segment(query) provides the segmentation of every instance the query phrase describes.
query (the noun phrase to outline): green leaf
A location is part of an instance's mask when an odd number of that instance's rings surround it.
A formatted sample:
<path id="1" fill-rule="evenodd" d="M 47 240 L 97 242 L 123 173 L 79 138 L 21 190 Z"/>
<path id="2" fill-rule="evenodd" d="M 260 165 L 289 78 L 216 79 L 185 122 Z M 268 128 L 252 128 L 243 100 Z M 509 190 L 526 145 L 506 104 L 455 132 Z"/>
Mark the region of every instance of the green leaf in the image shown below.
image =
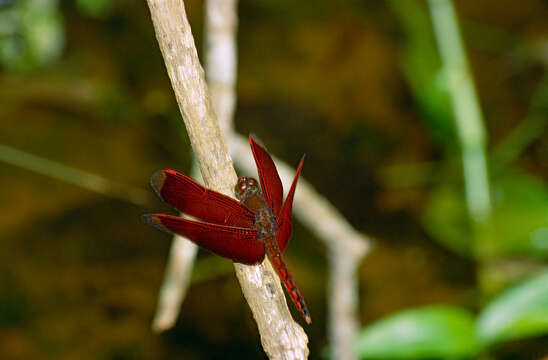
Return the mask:
<path id="1" fill-rule="evenodd" d="M 479 339 L 487 344 L 504 341 L 520 339 L 533 336 L 548 334 L 548 270 L 532 279 L 512 288 L 496 298 L 483 310 L 478 319 L 477 326 L 477 331 Z"/>
<path id="2" fill-rule="evenodd" d="M 444 146 L 454 143 L 455 133 L 452 109 L 445 76 L 442 73 L 442 64 L 435 40 L 428 12 L 423 3 L 411 1 L 390 0 L 388 3 L 398 19 L 406 40 L 401 57 L 401 67 L 410 89 L 424 116 L 421 117 L 433 137 Z"/>
<path id="3" fill-rule="evenodd" d="M 469 220 L 462 187 L 454 184 L 445 184 L 433 189 L 429 197 L 423 217 L 423 223 L 426 230 L 440 243 L 450 249 L 462 255 L 474 255 L 474 238 L 472 229 Z"/>
<path id="4" fill-rule="evenodd" d="M 446 306 L 430 306 L 428 307 L 404 311 L 381 320 L 363 329 L 356 342 L 357 350 L 361 358 L 394 359 L 441 358 L 450 357 L 466 357 L 474 355 L 479 349 L 475 331 L 474 317 L 471 313 L 462 308 Z"/>
<path id="5" fill-rule="evenodd" d="M 531 176 L 507 170 L 492 180 L 492 212 L 489 220 L 477 228 L 477 240 L 474 244 L 474 233 L 468 218 L 462 184 L 443 184 L 433 189 L 429 197 L 423 217 L 424 227 L 438 242 L 460 254 L 481 257 L 512 256 L 527 256 L 543 259 L 548 258 L 548 188 L 543 183 Z"/>
<path id="6" fill-rule="evenodd" d="M 79 9 L 84 13 L 89 16 L 97 18 L 105 18 L 111 11 L 113 7 L 113 2 L 110 0 L 76 0 L 76 4 Z"/>
<path id="7" fill-rule="evenodd" d="M 548 188 L 540 181 L 532 176 L 520 173 L 507 171 L 496 178 L 492 187 L 493 208 L 490 221 L 481 231 L 479 235 L 481 240 L 478 250 L 483 255 L 491 256 L 496 255 L 526 255 L 541 258 L 548 258 Z"/>

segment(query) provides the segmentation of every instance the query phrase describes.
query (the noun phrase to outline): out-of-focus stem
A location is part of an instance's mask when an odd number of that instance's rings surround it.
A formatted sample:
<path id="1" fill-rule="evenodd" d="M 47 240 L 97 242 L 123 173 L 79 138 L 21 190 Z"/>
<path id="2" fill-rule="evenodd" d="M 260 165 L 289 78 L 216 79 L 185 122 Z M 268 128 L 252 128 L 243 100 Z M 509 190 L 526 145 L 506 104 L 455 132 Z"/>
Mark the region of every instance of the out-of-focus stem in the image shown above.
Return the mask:
<path id="1" fill-rule="evenodd" d="M 152 200 L 150 194 L 144 190 L 116 183 L 103 177 L 50 160 L 4 145 L 0 145 L 0 161 L 45 175 L 86 189 L 100 194 L 125 200 L 140 206 L 144 205 Z"/>
<path id="2" fill-rule="evenodd" d="M 205 25 L 205 46 L 206 76 L 212 99 L 213 106 L 218 118 L 222 133 L 227 137 L 233 126 L 233 117 L 236 99 L 235 87 L 237 71 L 237 46 L 236 42 L 237 24 L 237 0 L 207 0 L 205 3 L 206 12 Z"/>
<path id="3" fill-rule="evenodd" d="M 198 248 L 186 238 L 176 235 L 173 238 L 170 251 L 170 255 L 163 282 L 159 294 L 158 303 L 155 316 L 153 322 L 153 329 L 156 331 L 164 331 L 174 326 L 179 313 L 181 304 L 187 292 Z"/>
<path id="4" fill-rule="evenodd" d="M 329 267 L 329 282 L 328 286 L 329 302 L 328 334 L 331 346 L 331 358 L 349 360 L 354 359 L 358 359 L 355 349 L 354 343 L 356 339 L 359 328 L 358 311 L 358 284 L 357 269 L 358 265 L 365 253 L 363 247 L 361 252 L 353 253 L 346 252 L 352 249 L 331 248 L 328 253 Z"/>
<path id="5" fill-rule="evenodd" d="M 449 90 L 453 106 L 459 139 L 461 146 L 467 206 L 472 219 L 477 222 L 483 222 L 490 214 L 490 200 L 486 153 L 486 136 L 482 116 L 471 73 L 468 66 L 464 47 L 460 35 L 456 13 L 451 0 L 428 0 L 429 6 L 436 38 L 444 67 L 444 72 L 447 78 Z"/>
<path id="6" fill-rule="evenodd" d="M 524 120 L 513 129 L 511 133 L 504 138 L 493 150 L 492 158 L 497 161 L 496 165 L 499 167 L 506 165 L 516 159 L 530 143 L 543 134 L 547 124 L 546 119 L 546 115 L 548 108 L 548 75 L 545 74 L 535 91 L 529 112 Z"/>

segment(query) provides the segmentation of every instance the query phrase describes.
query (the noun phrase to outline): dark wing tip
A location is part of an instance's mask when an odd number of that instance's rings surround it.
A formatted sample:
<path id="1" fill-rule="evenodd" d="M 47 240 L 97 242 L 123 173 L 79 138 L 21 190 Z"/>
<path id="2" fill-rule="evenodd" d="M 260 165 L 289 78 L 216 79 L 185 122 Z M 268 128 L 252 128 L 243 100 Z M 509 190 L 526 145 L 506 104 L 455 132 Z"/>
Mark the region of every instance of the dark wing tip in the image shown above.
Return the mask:
<path id="1" fill-rule="evenodd" d="M 257 135 L 253 133 L 250 133 L 249 137 L 249 141 L 251 146 L 257 145 L 265 149 L 267 149 L 266 148 L 263 143 Z"/>
<path id="2" fill-rule="evenodd" d="M 154 214 L 145 214 L 141 216 L 141 219 L 148 224 L 151 225 L 160 230 L 171 234 L 172 232 L 165 227 L 162 223 L 160 217 Z"/>
<path id="3" fill-rule="evenodd" d="M 159 197 L 162 198 L 161 191 L 166 180 L 166 171 L 169 171 L 167 170 L 161 170 L 154 172 L 150 179 L 150 183 L 152 187 Z"/>
<path id="4" fill-rule="evenodd" d="M 145 214 L 141 216 L 141 218 L 142 220 L 147 223 L 154 226 L 161 225 L 161 223 L 159 219 L 156 215 L 152 214 Z"/>
<path id="5" fill-rule="evenodd" d="M 306 157 L 306 153 L 304 153 L 301 158 L 299 162 L 298 166 L 302 168 L 302 166 Z"/>

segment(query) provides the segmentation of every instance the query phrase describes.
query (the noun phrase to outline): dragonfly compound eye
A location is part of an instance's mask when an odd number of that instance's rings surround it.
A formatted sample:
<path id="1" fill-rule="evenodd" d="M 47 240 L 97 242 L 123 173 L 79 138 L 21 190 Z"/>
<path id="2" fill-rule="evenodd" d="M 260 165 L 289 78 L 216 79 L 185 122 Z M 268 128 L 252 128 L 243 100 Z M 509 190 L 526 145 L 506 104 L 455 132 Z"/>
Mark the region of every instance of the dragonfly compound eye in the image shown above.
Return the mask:
<path id="1" fill-rule="evenodd" d="M 237 182 L 235 186 L 235 193 L 238 198 L 242 197 L 245 193 L 247 190 L 248 186 L 247 181 L 247 177 L 240 177 Z"/>
<path id="2" fill-rule="evenodd" d="M 258 192 L 258 184 L 256 180 L 252 178 L 248 177 L 240 177 L 235 187 L 235 193 L 237 198 L 241 201 L 245 200 L 254 195 Z"/>
<path id="3" fill-rule="evenodd" d="M 258 184 L 256 180 L 253 178 L 247 178 L 247 189 L 248 187 L 249 191 L 256 192 L 258 188 Z"/>

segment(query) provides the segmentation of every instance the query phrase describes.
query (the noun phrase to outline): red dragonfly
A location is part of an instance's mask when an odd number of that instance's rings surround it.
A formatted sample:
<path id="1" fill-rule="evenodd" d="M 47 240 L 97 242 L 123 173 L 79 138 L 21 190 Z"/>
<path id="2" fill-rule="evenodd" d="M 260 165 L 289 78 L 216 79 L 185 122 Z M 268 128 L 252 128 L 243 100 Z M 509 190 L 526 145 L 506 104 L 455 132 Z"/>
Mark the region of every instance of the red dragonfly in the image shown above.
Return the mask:
<path id="1" fill-rule="evenodd" d="M 274 163 L 267 150 L 251 135 L 249 141 L 259 174 L 260 190 L 256 179 L 249 177 L 240 177 L 235 187 L 235 193 L 240 203 L 232 198 L 204 187 L 189 177 L 174 170 L 168 169 L 156 172 L 151 178 L 152 187 L 162 200 L 175 209 L 203 221 L 195 221 L 164 214 L 149 214 L 143 216 L 146 222 L 164 231 L 181 235 L 189 239 L 198 245 L 220 256 L 231 259 L 235 262 L 251 265 L 262 262 L 266 253 L 276 269 L 293 302 L 308 324 L 312 321 L 303 298 L 282 257 L 291 235 L 292 227 L 291 215 L 293 198 L 298 178 L 303 164 L 304 155 L 300 161 L 288 195 L 283 205 L 283 187 Z"/>

